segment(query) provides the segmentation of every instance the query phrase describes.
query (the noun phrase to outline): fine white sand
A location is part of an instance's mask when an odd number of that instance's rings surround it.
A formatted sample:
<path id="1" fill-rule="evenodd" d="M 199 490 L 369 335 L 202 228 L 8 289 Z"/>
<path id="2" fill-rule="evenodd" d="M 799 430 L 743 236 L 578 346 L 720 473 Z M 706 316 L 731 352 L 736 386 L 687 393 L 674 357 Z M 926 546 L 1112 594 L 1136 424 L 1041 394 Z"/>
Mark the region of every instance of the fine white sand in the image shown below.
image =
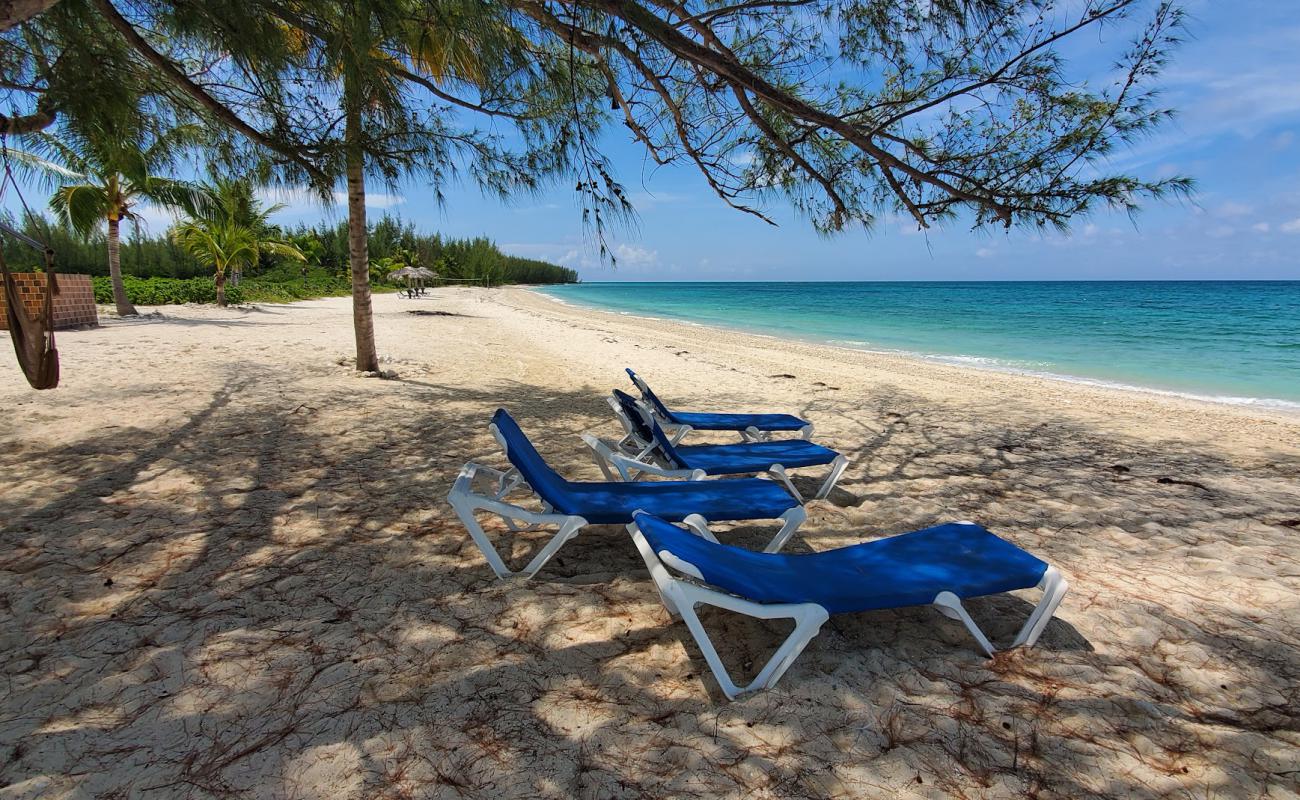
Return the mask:
<path id="1" fill-rule="evenodd" d="M 53 392 L 30 392 L 7 354 L 0 370 L 0 652 L 0 798 L 37 797 L 591 797 L 1296 797 L 1300 784 L 1300 426 L 1297 416 L 1007 375 L 569 308 L 524 290 L 442 290 L 421 301 L 375 298 L 379 347 L 397 381 L 358 377 L 345 362 L 353 349 L 347 298 L 244 309 L 164 307 L 159 317 L 59 335 L 65 382 Z M 929 607 L 834 617 L 776 689 L 727 703 L 683 628 L 663 610 L 624 531 L 596 527 L 568 544 L 534 581 L 497 582 L 444 501 L 462 462 L 502 463 L 485 425 L 497 405 L 509 407 L 555 465 L 571 477 L 596 477 L 577 432 L 617 432 L 603 395 L 627 384 L 621 367 L 634 366 L 669 400 L 690 409 L 790 410 L 816 421 L 819 439 L 854 458 L 830 500 L 815 503 L 791 551 L 817 550 L 957 519 L 973 519 L 1061 568 L 1073 588 L 1037 648 L 981 659 L 962 629 Z M 705 617 L 738 673 L 762 663 L 785 628 L 722 615 Z M 997 640 L 1013 633 L 1030 603 L 1012 596 L 969 604 Z M 521 564 L 544 535 L 515 536 L 512 557 Z M 753 546 L 771 529 L 746 526 L 726 539 Z"/>

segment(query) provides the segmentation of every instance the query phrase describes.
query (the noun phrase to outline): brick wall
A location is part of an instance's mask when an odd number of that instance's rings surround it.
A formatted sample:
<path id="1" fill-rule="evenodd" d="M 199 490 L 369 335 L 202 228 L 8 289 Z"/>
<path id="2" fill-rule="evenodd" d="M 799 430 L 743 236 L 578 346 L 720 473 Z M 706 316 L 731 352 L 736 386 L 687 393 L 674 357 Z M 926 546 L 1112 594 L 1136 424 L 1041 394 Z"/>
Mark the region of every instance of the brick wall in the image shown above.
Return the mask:
<path id="1" fill-rule="evenodd" d="M 59 291 L 54 300 L 55 328 L 61 329 L 98 324 L 93 288 L 90 276 L 81 274 L 57 274 L 56 279 Z M 39 314 L 43 307 L 46 282 L 46 275 L 42 273 L 14 273 L 14 278 L 23 302 L 30 313 Z M 0 329 L 7 329 L 6 299 L 3 283 L 0 281 Z"/>

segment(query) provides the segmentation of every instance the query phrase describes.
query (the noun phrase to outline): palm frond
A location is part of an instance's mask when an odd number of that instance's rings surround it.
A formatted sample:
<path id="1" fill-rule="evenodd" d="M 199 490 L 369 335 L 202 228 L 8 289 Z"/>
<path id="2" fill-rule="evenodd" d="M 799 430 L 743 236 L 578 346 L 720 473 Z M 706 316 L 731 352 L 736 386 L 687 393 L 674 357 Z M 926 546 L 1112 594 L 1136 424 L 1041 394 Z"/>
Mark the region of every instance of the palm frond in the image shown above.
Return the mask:
<path id="1" fill-rule="evenodd" d="M 50 199 L 50 208 L 81 236 L 88 237 L 107 219 L 112 203 L 105 186 L 92 184 L 73 184 L 60 187 Z"/>
<path id="2" fill-rule="evenodd" d="M 131 196 L 144 198 L 153 203 L 170 209 L 179 210 L 192 217 L 206 216 L 211 214 L 218 201 L 207 188 L 190 182 L 155 176 L 147 176 L 143 181 L 131 183 L 125 190 Z"/>
<path id="3" fill-rule="evenodd" d="M 52 190 L 71 179 L 85 180 L 87 176 L 57 161 L 29 151 L 9 149 L 7 155 L 15 177 L 25 182 L 34 183 L 46 191 Z"/>
<path id="4" fill-rule="evenodd" d="M 306 262 L 306 257 L 298 246 L 289 242 L 277 241 L 261 241 L 259 244 L 259 250 L 270 255 L 286 258 L 301 262 Z"/>

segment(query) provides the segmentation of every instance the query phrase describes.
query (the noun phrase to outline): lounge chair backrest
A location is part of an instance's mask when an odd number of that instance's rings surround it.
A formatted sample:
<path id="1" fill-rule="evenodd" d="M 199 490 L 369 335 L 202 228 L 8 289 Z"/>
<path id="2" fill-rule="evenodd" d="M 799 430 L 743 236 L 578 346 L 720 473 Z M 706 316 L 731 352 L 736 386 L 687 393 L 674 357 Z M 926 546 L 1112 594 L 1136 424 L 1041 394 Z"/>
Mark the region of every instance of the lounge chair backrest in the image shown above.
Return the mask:
<path id="1" fill-rule="evenodd" d="M 612 393 L 622 408 L 624 413 L 636 430 L 637 435 L 648 444 L 653 443 L 663 458 L 668 462 L 667 466 L 678 468 L 686 468 L 685 464 L 668 437 L 657 422 L 643 412 L 642 408 L 633 397 L 616 389 Z"/>
<path id="2" fill-rule="evenodd" d="M 633 383 L 642 394 L 644 399 L 653 406 L 655 413 L 663 419 L 671 421 L 674 419 L 672 413 L 660 400 L 645 382 L 630 368 L 625 368 L 626 371 Z"/>
<path id="3" fill-rule="evenodd" d="M 655 420 L 647 420 L 645 413 L 636 398 L 626 392 L 620 392 L 615 388 L 614 397 L 619 404 L 619 408 L 623 408 L 623 416 L 633 428 L 628 431 L 647 444 L 654 441 L 654 429 L 649 426 Z"/>
<path id="4" fill-rule="evenodd" d="M 567 482 L 548 465 L 519 427 L 516 422 L 505 409 L 498 409 L 493 416 L 492 421 L 505 448 L 507 458 L 537 495 L 555 507 L 561 504 L 557 501 L 566 492 Z"/>

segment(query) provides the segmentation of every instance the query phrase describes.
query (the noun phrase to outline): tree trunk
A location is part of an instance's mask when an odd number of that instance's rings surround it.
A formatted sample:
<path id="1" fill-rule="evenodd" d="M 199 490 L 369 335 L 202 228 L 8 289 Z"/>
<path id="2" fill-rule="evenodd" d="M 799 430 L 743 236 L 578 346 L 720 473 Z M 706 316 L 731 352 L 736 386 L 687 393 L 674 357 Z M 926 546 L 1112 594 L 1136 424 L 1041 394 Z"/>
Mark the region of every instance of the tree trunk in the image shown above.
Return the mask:
<path id="1" fill-rule="evenodd" d="M 217 270 L 215 277 L 216 301 L 219 307 L 226 307 L 227 305 L 225 290 L 226 279 L 224 270 Z"/>
<path id="2" fill-rule="evenodd" d="M 346 170 L 348 217 L 348 237 L 353 305 L 353 316 L 356 347 L 356 370 L 364 372 L 376 372 L 379 368 L 374 335 L 369 276 L 364 170 L 364 155 L 361 142 L 362 125 L 361 104 L 345 75 L 346 157 Z"/>
<path id="3" fill-rule="evenodd" d="M 18 25 L 41 14 L 58 3 L 61 0 L 0 0 L 0 32 L 5 32 Z"/>
<path id="4" fill-rule="evenodd" d="M 128 298 L 124 285 L 120 267 L 120 241 L 119 232 L 120 220 L 114 217 L 108 217 L 108 259 L 110 276 L 116 310 L 119 316 L 131 316 L 139 314 Z"/>

